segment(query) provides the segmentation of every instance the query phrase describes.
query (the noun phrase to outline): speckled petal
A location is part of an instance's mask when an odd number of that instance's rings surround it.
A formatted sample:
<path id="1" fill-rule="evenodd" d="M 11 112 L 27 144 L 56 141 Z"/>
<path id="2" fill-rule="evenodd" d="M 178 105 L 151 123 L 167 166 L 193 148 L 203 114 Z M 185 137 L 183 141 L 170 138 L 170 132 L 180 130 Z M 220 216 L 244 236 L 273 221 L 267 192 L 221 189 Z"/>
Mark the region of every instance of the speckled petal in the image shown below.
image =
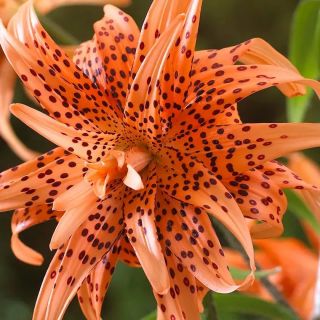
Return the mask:
<path id="1" fill-rule="evenodd" d="M 170 26 L 159 38 L 159 39 L 151 49 L 136 74 L 129 91 L 124 114 L 125 118 L 124 120 L 126 124 L 131 130 L 134 129 L 134 133 L 137 131 L 139 137 L 143 139 L 147 143 L 151 143 L 147 140 L 151 140 L 161 134 L 159 106 L 160 90 L 160 81 L 162 73 L 166 64 L 167 58 L 175 44 L 182 27 L 185 16 L 182 14 L 177 16 Z"/>
<path id="2" fill-rule="evenodd" d="M 164 295 L 160 295 L 154 292 L 158 305 L 158 311 L 157 320 L 178 319 L 195 320 L 199 320 L 200 318 L 197 300 L 197 287 L 195 279 L 179 261 L 177 258 L 172 255 L 170 251 L 166 250 L 166 261 L 170 276 L 170 289 L 168 293 Z"/>
<path id="3" fill-rule="evenodd" d="M 206 287 L 215 292 L 226 293 L 234 291 L 240 287 L 232 278 L 228 269 L 227 260 L 225 259 L 223 250 L 207 213 L 198 207 L 194 207 L 183 203 L 163 194 L 159 198 L 159 208 L 157 211 L 157 219 L 159 228 L 162 232 L 163 242 L 166 247 L 166 250 L 170 250 L 180 261 L 183 266 L 188 269 L 190 273 Z"/>
<path id="4" fill-rule="evenodd" d="M 25 245 L 19 238 L 19 234 L 24 231 L 34 226 L 47 221 L 58 218 L 62 215 L 62 212 L 53 211 L 50 205 L 42 205 L 34 207 L 19 209 L 15 211 L 12 217 L 11 226 L 12 231 L 11 246 L 13 251 L 17 258 L 26 263 L 34 265 L 40 265 L 43 263 L 43 259 L 42 255 Z"/>
<path id="5" fill-rule="evenodd" d="M 147 170 L 144 183 L 145 185 L 145 189 L 140 191 L 127 190 L 125 197 L 125 204 L 124 208 L 125 212 L 125 219 L 127 236 L 135 252 L 142 267 L 154 290 L 160 294 L 167 293 L 169 288 L 169 278 L 162 251 L 158 239 L 158 235 L 155 222 L 155 216 L 154 212 L 157 183 L 157 176 L 155 170 L 155 166 L 151 164 L 151 167 Z"/>
<path id="6" fill-rule="evenodd" d="M 116 105 L 119 117 L 122 117 L 123 108 L 124 109 L 131 69 L 140 33 L 138 28 L 132 18 L 121 10 L 111 5 L 106 5 L 104 8 L 105 17 L 94 24 L 95 34 L 92 40 L 81 45 L 79 49 L 77 50 L 73 59 L 78 66 L 87 74 L 94 83 L 97 82 L 100 88 L 104 89 L 111 107 Z"/>
<path id="7" fill-rule="evenodd" d="M 40 134 L 52 142 L 60 146 L 78 156 L 84 160 L 91 162 L 99 162 L 106 154 L 108 150 L 112 150 L 120 135 L 116 133 L 109 133 L 111 134 L 91 131 L 86 131 L 82 129 L 75 129 L 72 127 L 59 122 L 40 112 L 24 105 L 18 104 L 11 105 L 11 112 L 18 118 Z"/>
<path id="8" fill-rule="evenodd" d="M 317 124 L 299 123 L 259 124 L 238 124 L 222 126 L 206 125 L 191 125 L 185 120 L 180 123 L 180 130 L 177 130 L 168 143 L 174 148 L 182 149 L 188 154 L 195 156 L 220 177 L 226 179 L 254 168 L 266 162 L 277 158 L 298 150 L 316 147 L 320 144 L 320 126 Z"/>
<path id="9" fill-rule="evenodd" d="M 157 173 L 159 177 L 159 186 L 163 192 L 176 199 L 207 211 L 224 225 L 239 241 L 245 250 L 250 260 L 250 267 L 254 271 L 254 254 L 251 239 L 247 225 L 242 213 L 234 198 L 226 188 L 215 176 L 212 171 L 208 170 L 205 166 L 196 160 L 188 156 L 184 156 L 178 151 L 168 150 L 162 154 L 162 168 L 158 168 Z M 253 277 L 250 274 L 248 281 Z"/>
<path id="10" fill-rule="evenodd" d="M 9 170 L 5 181 L 1 181 L 0 190 L 0 207 L 2 211 L 47 204 L 52 204 L 55 199 L 62 193 L 82 179 L 82 174 L 83 162 L 73 155 L 67 155 L 53 160 L 52 160 L 46 164 L 41 161 L 32 161 L 19 167 L 16 171 Z M 35 165 L 40 167 L 30 172 L 28 169 Z M 51 154 L 48 158 L 52 158 Z"/>
<path id="11" fill-rule="evenodd" d="M 121 245 L 122 237 L 114 244 L 112 248 L 102 259 L 94 268 L 84 281 L 81 286 L 78 292 L 78 297 L 80 304 L 82 310 L 87 320 L 101 320 L 101 310 L 104 299 L 105 296 L 111 281 L 112 276 L 116 266 L 121 248 L 120 243 Z"/>
<path id="12" fill-rule="evenodd" d="M 58 250 L 47 272 L 43 285 L 39 294 L 33 318 L 35 320 L 50 320 L 61 319 L 67 307 L 77 292 L 82 283 L 90 273 L 94 267 L 112 247 L 113 243 L 118 239 L 123 229 L 123 218 L 121 214 L 123 190 L 123 186 L 118 184 L 112 187 L 107 199 L 101 201 L 97 205 L 96 215 L 89 215 L 87 219 L 81 226 L 72 236 L 68 243 Z"/>
<path id="13" fill-rule="evenodd" d="M 201 78 L 201 73 L 211 69 L 213 72 L 224 66 L 232 65 L 240 61 L 241 62 L 248 65 L 255 64 L 262 64 L 278 66 L 299 73 L 295 66 L 286 58 L 265 41 L 259 38 L 254 38 L 237 45 L 219 50 L 215 50 L 199 51 L 195 53 L 193 73 L 196 80 L 199 75 Z M 279 89 L 288 96 L 294 96 L 300 94 L 305 94 L 305 89 L 303 85 L 292 83 L 279 85 Z"/>

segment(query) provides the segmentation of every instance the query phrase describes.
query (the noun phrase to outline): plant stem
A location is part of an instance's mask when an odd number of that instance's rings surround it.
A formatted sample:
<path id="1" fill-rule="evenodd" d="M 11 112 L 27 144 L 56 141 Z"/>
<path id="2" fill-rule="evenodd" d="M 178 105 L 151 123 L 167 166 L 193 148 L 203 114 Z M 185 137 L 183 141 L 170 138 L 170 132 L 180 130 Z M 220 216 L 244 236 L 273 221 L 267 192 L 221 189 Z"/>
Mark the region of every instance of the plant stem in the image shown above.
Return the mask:
<path id="1" fill-rule="evenodd" d="M 270 282 L 268 278 L 261 278 L 260 280 L 261 282 L 270 294 L 273 297 L 274 301 L 278 303 L 284 307 L 289 310 L 293 317 L 298 320 L 299 318 L 295 311 L 291 307 L 283 296 L 281 292 Z M 230 233 L 226 232 L 224 232 L 225 239 L 228 243 L 231 248 L 234 249 L 241 254 L 244 260 L 248 263 L 249 263 L 249 259 L 242 247 L 234 238 Z M 256 262 L 256 265 L 257 271 L 261 271 L 261 267 Z M 317 319 L 312 319 L 315 320 L 319 320 Z"/>
<path id="2" fill-rule="evenodd" d="M 75 37 L 62 28 L 62 27 L 52 20 L 47 16 L 44 16 L 38 13 L 37 14 L 39 19 L 43 26 L 48 32 L 50 34 L 59 41 L 60 44 L 65 45 L 76 45 L 80 43 L 80 41 Z"/>
<path id="3" fill-rule="evenodd" d="M 292 314 L 298 319 L 296 313 L 288 303 L 279 290 L 272 284 L 268 278 L 261 278 L 260 280 L 261 282 L 268 291 L 273 298 L 274 298 L 274 300 L 288 309 L 289 309 Z M 261 270 L 261 267 L 256 262 L 256 266 L 257 270 Z"/>
<path id="4" fill-rule="evenodd" d="M 207 296 L 205 300 L 205 305 L 207 312 L 207 318 L 210 320 L 218 320 L 218 316 L 214 300 L 214 297 L 212 293 L 210 292 Z"/>

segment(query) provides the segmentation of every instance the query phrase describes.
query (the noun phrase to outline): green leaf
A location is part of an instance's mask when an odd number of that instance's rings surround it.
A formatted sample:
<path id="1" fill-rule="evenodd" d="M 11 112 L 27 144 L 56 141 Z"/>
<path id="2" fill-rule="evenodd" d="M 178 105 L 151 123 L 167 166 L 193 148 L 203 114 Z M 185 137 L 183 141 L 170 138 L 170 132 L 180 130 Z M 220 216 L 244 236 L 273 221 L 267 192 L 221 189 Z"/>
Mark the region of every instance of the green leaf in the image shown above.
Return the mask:
<path id="1" fill-rule="evenodd" d="M 157 316 L 157 312 L 155 311 L 152 312 L 152 313 L 142 318 L 141 320 L 156 320 Z"/>
<path id="2" fill-rule="evenodd" d="M 287 197 L 288 201 L 288 210 L 294 214 L 300 219 L 307 221 L 317 234 L 320 235 L 320 225 L 315 216 L 309 209 L 303 201 L 294 191 L 290 190 L 285 190 L 285 193 Z"/>
<path id="3" fill-rule="evenodd" d="M 301 1 L 297 8 L 293 19 L 289 47 L 289 57 L 292 62 L 305 77 L 315 79 L 319 77 L 320 69 L 319 70 L 320 44 L 320 0 L 304 0 L 306 1 Z M 308 107 L 311 101 L 313 94 L 312 90 L 308 89 L 307 95 L 288 99 L 287 103 L 288 117 L 290 122 L 300 122 L 303 120 Z"/>
<path id="4" fill-rule="evenodd" d="M 253 296 L 235 293 L 226 295 L 220 294 L 214 294 L 215 303 L 218 313 L 218 319 L 233 319 L 232 314 L 240 314 L 257 316 L 260 319 L 285 320 L 297 320 L 295 316 L 290 313 L 287 309 L 277 304 L 270 302 L 265 301 L 260 299 Z"/>
<path id="5" fill-rule="evenodd" d="M 291 312 L 284 307 L 274 303 L 266 301 L 250 295 L 246 295 L 237 293 L 223 294 L 211 293 L 212 297 L 214 300 L 215 308 L 217 312 L 217 319 L 222 320 L 239 319 L 235 316 L 246 315 L 257 316 L 261 319 L 272 320 L 298 320 Z M 155 311 L 140 320 L 156 320 L 156 311 Z M 207 309 L 201 316 L 202 320 L 212 319 L 212 316 L 208 317 Z"/>
<path id="6" fill-rule="evenodd" d="M 281 269 L 276 267 L 276 268 L 264 270 L 256 271 L 254 274 L 256 279 L 259 279 L 268 277 L 281 271 Z M 250 273 L 250 271 L 249 270 L 245 270 L 232 267 L 230 267 L 230 271 L 232 275 L 235 279 L 242 280 L 246 278 Z"/>

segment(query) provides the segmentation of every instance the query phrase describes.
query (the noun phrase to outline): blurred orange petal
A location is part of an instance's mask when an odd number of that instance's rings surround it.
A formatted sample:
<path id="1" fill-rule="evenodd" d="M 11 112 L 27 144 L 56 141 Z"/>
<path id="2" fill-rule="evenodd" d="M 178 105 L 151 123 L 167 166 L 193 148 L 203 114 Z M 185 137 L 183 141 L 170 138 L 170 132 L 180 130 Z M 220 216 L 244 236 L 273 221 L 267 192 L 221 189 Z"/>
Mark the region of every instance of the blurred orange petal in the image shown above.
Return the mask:
<path id="1" fill-rule="evenodd" d="M 81 5 L 102 5 L 111 4 L 116 5 L 120 7 L 125 7 L 130 5 L 131 4 L 131 0 L 34 0 L 34 4 L 36 8 L 40 13 L 45 14 L 58 8 L 62 6 Z"/>
<path id="2" fill-rule="evenodd" d="M 292 238 L 287 238 L 283 239 L 271 239 L 254 241 L 258 249 L 256 259 L 260 266 L 265 269 L 280 267 L 281 271 L 274 275 L 270 276 L 270 280 L 278 289 L 282 293 L 289 303 L 304 320 L 310 319 L 312 312 L 314 300 L 314 293 L 317 276 L 317 257 L 314 252 L 299 240 Z M 242 269 L 247 269 L 246 264 L 240 254 L 232 250 L 227 250 L 226 253 L 228 261 L 232 266 Z M 257 295 L 264 299 L 271 300 L 272 298 L 259 280 L 256 280 L 253 285 L 245 291 L 249 293 Z"/>
<path id="3" fill-rule="evenodd" d="M 16 135 L 13 130 L 10 121 L 10 116 L 9 107 L 12 101 L 13 97 L 15 84 L 16 80 L 16 76 L 14 71 L 9 63 L 8 63 L 3 56 L 0 63 L 0 135 L 6 142 L 10 147 L 20 158 L 24 160 L 28 160 L 33 158 L 37 156 L 37 153 L 31 150 L 24 145 Z"/>
<path id="4" fill-rule="evenodd" d="M 305 181 L 315 185 L 320 185 L 320 170 L 318 165 L 312 160 L 301 153 L 295 153 L 288 156 L 289 163 L 289 167 L 299 175 Z M 297 190 L 298 193 L 303 199 L 310 209 L 316 216 L 320 222 L 320 192 L 309 190 Z"/>

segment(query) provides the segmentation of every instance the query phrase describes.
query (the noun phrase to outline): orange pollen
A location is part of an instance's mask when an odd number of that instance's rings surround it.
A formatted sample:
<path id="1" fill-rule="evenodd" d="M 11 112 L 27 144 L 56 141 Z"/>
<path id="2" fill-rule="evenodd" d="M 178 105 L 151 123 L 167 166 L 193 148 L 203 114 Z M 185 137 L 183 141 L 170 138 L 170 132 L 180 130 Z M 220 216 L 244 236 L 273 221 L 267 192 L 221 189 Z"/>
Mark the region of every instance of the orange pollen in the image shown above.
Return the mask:
<path id="1" fill-rule="evenodd" d="M 125 185 L 135 190 L 140 190 L 144 188 L 143 182 L 139 173 L 146 167 L 148 166 L 152 159 L 152 155 L 145 149 L 140 147 L 134 147 L 126 151 L 119 151 L 113 150 L 101 161 L 93 163 L 86 163 L 88 170 L 85 176 L 86 181 L 93 187 L 93 192 L 101 199 L 105 198 L 107 187 L 113 180 L 122 179 Z"/>

